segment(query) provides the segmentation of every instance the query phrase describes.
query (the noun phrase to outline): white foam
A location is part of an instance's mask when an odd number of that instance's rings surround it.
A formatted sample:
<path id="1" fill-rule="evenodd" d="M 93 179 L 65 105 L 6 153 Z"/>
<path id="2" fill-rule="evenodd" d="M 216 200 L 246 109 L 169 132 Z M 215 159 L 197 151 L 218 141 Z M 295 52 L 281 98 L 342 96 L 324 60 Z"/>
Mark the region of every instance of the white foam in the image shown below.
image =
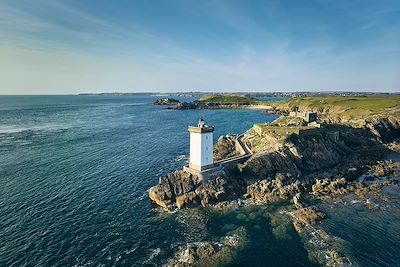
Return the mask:
<path id="1" fill-rule="evenodd" d="M 62 125 L 54 124 L 45 124 L 43 125 L 34 126 L 26 127 L 20 127 L 16 125 L 0 125 L 0 134 L 12 134 L 19 133 L 27 131 L 52 131 L 66 129 L 70 128 Z"/>

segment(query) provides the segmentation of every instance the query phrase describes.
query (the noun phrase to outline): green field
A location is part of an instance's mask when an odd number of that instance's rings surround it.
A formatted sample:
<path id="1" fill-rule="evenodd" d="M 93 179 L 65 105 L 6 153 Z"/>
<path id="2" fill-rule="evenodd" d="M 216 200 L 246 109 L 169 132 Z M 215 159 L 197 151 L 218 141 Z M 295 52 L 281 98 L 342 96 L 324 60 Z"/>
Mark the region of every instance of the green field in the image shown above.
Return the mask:
<path id="1" fill-rule="evenodd" d="M 275 103 L 274 105 L 282 109 L 291 111 L 290 110 L 295 107 L 299 107 L 303 111 L 315 111 L 321 113 L 329 113 L 332 115 L 344 116 L 352 119 L 363 118 L 370 115 L 383 114 L 400 108 L 400 96 L 365 96 L 355 97 L 335 96 L 333 97 L 314 97 L 294 98 L 284 101 Z"/>
<path id="2" fill-rule="evenodd" d="M 260 105 L 268 103 L 265 101 L 250 97 L 241 96 L 229 95 L 215 95 L 213 96 L 209 96 L 202 99 L 200 101 L 204 102 L 221 104 L 232 105 Z"/>

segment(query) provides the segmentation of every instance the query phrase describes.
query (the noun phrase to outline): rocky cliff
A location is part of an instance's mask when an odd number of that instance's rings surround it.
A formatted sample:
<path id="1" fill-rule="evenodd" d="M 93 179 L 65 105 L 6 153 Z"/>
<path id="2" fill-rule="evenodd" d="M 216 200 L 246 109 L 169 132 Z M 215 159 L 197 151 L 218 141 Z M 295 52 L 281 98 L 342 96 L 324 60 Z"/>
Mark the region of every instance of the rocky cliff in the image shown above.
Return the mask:
<path id="1" fill-rule="evenodd" d="M 241 173 L 251 179 L 262 179 L 266 177 L 274 177 L 278 173 L 283 173 L 293 181 L 300 178 L 304 180 L 323 175 L 329 176 L 349 174 L 351 168 L 362 169 L 362 166 L 372 163 L 381 158 L 385 150 L 383 145 L 373 138 L 373 136 L 368 130 L 336 125 L 330 125 L 322 129 L 314 130 L 311 134 L 303 133 L 307 135 L 292 135 L 282 142 L 281 146 L 276 146 L 275 150 L 265 153 L 259 153 L 250 158 L 246 163 L 240 166 Z M 273 146 L 273 139 L 269 138 L 265 140 L 252 131 L 246 135 L 247 144 L 251 149 L 260 151 L 265 146 Z M 332 133 L 339 133 L 339 140 L 335 141 L 332 137 Z M 275 141 L 281 143 L 280 139 Z M 257 142 L 253 141 L 258 138 Z"/>
<path id="2" fill-rule="evenodd" d="M 387 117 L 385 118 L 374 118 L 364 124 L 369 127 L 361 128 L 354 128 L 350 126 L 331 124 L 325 125 L 320 129 L 289 136 L 284 140 L 272 137 L 259 136 L 256 132 L 250 131 L 245 135 L 244 140 L 251 149 L 257 152 L 244 163 L 238 165 L 236 169 L 220 173 L 207 181 L 203 181 L 196 176 L 182 171 L 177 171 L 160 178 L 159 183 L 149 190 L 149 196 L 151 200 L 168 211 L 185 207 L 204 206 L 214 205 L 221 202 L 235 202 L 238 198 L 245 197 L 255 201 L 269 203 L 289 198 L 306 189 L 311 190 L 311 186 L 318 179 L 344 177 L 350 181 L 369 171 L 368 166 L 377 163 L 388 149 L 382 142 L 396 139 L 400 128 L 398 118 Z M 222 137 L 215 147 L 217 159 L 233 155 L 232 139 Z M 337 135 L 339 139 L 332 138 Z"/>
<path id="3" fill-rule="evenodd" d="M 318 113 L 318 121 L 324 123 L 346 125 L 356 128 L 365 128 L 371 130 L 372 134 L 380 141 L 387 142 L 400 137 L 400 97 L 396 96 L 390 97 L 356 97 L 348 98 L 344 97 L 318 98 L 319 97 L 299 99 L 295 98 L 286 101 L 274 103 L 274 107 L 269 112 L 281 115 L 286 115 L 294 109 L 304 112 L 310 111 Z"/>

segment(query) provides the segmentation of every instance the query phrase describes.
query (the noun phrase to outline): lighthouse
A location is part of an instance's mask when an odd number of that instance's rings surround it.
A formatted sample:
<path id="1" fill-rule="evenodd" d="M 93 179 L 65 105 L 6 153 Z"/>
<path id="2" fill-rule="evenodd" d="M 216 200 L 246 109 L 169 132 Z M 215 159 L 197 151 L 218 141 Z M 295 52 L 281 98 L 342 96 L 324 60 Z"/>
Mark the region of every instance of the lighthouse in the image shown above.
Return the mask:
<path id="1" fill-rule="evenodd" d="M 189 168 L 202 172 L 200 171 L 213 167 L 213 137 L 214 127 L 206 125 L 203 118 L 200 118 L 197 126 L 189 126 L 188 130 L 190 134 L 190 151 Z"/>

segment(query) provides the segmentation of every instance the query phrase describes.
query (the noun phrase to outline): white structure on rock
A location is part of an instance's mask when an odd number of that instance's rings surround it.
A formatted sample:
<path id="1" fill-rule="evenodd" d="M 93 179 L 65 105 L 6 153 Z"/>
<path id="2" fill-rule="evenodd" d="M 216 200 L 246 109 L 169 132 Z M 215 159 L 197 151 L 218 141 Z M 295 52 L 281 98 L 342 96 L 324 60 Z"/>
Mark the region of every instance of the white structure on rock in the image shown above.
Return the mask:
<path id="1" fill-rule="evenodd" d="M 205 125 L 203 118 L 200 118 L 199 122 L 197 126 L 189 126 L 188 130 L 190 133 L 190 151 L 189 168 L 200 171 L 213 167 L 213 137 L 214 127 Z"/>

